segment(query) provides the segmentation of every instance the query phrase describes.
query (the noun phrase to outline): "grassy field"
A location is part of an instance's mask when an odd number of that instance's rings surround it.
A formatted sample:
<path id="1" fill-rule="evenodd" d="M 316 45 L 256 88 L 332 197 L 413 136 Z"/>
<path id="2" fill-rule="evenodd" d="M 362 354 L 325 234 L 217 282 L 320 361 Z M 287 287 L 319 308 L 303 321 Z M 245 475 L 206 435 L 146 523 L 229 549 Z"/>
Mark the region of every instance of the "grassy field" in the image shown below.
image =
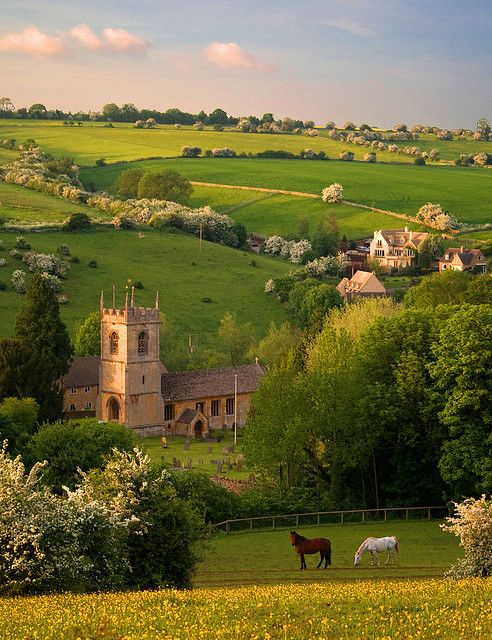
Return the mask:
<path id="1" fill-rule="evenodd" d="M 221 533 L 214 537 L 205 552 L 194 582 L 195 586 L 236 586 L 240 584 L 275 584 L 289 582 L 319 582 L 349 580 L 363 578 L 413 578 L 421 576 L 442 576 L 460 553 L 456 538 L 441 530 L 437 521 L 394 521 L 359 524 L 327 524 L 319 526 L 295 526 L 294 518 L 290 526 L 308 538 L 324 537 L 330 539 L 332 546 L 332 567 L 326 570 L 316 570 L 320 554 L 306 556 L 307 571 L 300 572 L 300 559 L 290 544 L 289 528 L 271 530 L 236 532 L 228 535 Z M 360 567 L 353 566 L 355 552 L 364 539 L 370 536 L 381 537 L 394 534 L 399 540 L 401 547 L 400 554 L 395 565 L 385 566 L 386 556 L 381 554 L 381 566 L 370 567 L 370 554 L 363 555 Z"/>
<path id="2" fill-rule="evenodd" d="M 5 640 L 186 640 L 332 640 L 427 640 L 438 638 L 445 640 L 488 640 L 492 633 L 492 578 L 456 581 L 432 580 L 346 582 L 317 584 L 205 589 L 178 592 L 173 590 L 145 592 L 79 595 L 62 595 L 33 598 L 7 598 L 0 600 L 0 635 Z"/>
<path id="3" fill-rule="evenodd" d="M 438 202 L 463 222 L 483 223 L 491 221 L 490 206 L 492 199 L 492 172 L 482 168 L 393 166 L 378 164 L 292 160 L 222 159 L 169 159 L 142 162 L 103 168 L 84 169 L 80 174 L 85 183 L 93 182 L 98 189 L 107 189 L 113 184 L 120 172 L 132 166 L 138 166 L 146 171 L 168 168 L 178 171 L 193 181 L 299 191 L 319 194 L 325 186 L 338 181 L 344 186 L 344 199 L 379 208 L 414 215 L 425 202 Z"/>
<path id="4" fill-rule="evenodd" d="M 31 137 L 37 140 L 45 150 L 57 155 L 72 155 L 77 163 L 91 165 L 100 157 L 105 157 L 107 161 L 127 160 L 155 156 L 179 156 L 183 146 L 198 146 L 204 150 L 216 147 L 231 147 L 238 153 L 255 153 L 268 149 L 279 149 L 297 153 L 309 147 L 316 151 L 324 150 L 330 158 L 337 158 L 342 151 L 351 150 L 357 159 L 362 159 L 368 148 L 329 139 L 326 131 L 319 129 L 317 137 L 302 136 L 287 134 L 247 134 L 228 129 L 219 133 L 209 128 L 197 132 L 192 126 L 176 129 L 174 125 L 160 125 L 154 130 L 136 129 L 130 123 L 114 123 L 114 128 L 106 128 L 103 123 L 85 123 L 80 127 L 65 127 L 60 121 L 24 120 L 2 120 L 0 124 L 0 138 L 15 138 L 19 143 Z M 400 146 L 417 145 L 423 150 L 439 148 L 442 159 L 453 160 L 462 153 L 492 152 L 492 143 L 467 140 L 439 141 L 432 135 L 423 135 L 419 140 L 399 143 Z M 380 161 L 394 163 L 414 163 L 414 156 L 377 151 L 377 156 Z"/>
<path id="5" fill-rule="evenodd" d="M 81 205 L 73 204 L 67 200 L 31 190 L 21 186 L 0 182 L 0 215 L 6 222 L 14 224 L 18 223 L 27 225 L 39 223 L 61 223 L 72 213 L 80 212 L 87 213 L 91 218 L 102 220 L 109 217 L 98 210 Z"/>
<path id="6" fill-rule="evenodd" d="M 104 289 L 108 300 L 113 283 L 117 285 L 119 305 L 123 303 L 124 287 L 129 279 L 142 281 L 145 288 L 136 292 L 137 304 L 152 305 L 155 299 L 155 290 L 159 289 L 162 310 L 176 330 L 178 340 L 187 344 L 188 333 L 197 334 L 200 346 L 205 346 L 214 339 L 220 319 L 227 310 L 235 313 L 240 322 L 251 321 L 259 337 L 265 334 L 271 321 L 281 322 L 286 320 L 285 312 L 277 301 L 263 293 L 265 280 L 288 273 L 293 268 L 290 264 L 264 256 L 255 256 L 256 266 L 251 266 L 252 254 L 204 241 L 201 253 L 198 238 L 183 235 L 158 232 L 149 229 L 141 239 L 135 231 L 104 230 L 80 234 L 57 232 L 24 234 L 35 251 L 53 253 L 60 244 L 68 244 L 72 255 L 79 256 L 80 264 L 72 264 L 64 289 L 71 302 L 61 307 L 62 317 L 72 334 L 88 313 L 98 309 L 100 292 Z M 13 334 L 15 318 L 24 299 L 9 287 L 6 291 L 0 291 L 0 335 L 7 336 Z M 15 234 L 2 232 L 0 237 L 5 247 L 0 256 L 7 260 L 7 265 L 0 268 L 0 279 L 9 284 L 12 271 L 24 267 L 23 263 L 11 257 L 8 252 L 15 244 Z M 97 260 L 97 268 L 87 267 L 90 260 Z M 212 303 L 204 304 L 201 298 L 212 298 Z"/>

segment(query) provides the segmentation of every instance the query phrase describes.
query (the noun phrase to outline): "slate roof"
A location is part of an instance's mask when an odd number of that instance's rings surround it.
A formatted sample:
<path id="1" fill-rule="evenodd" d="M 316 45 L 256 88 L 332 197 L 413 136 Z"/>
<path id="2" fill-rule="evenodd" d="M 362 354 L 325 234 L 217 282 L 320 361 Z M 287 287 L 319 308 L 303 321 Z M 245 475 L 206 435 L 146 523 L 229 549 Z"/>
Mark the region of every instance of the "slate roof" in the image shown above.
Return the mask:
<path id="1" fill-rule="evenodd" d="M 63 384 L 64 388 L 99 385 L 99 372 L 100 356 L 92 356 L 90 357 L 82 357 L 74 358 L 70 366 L 69 372 L 67 374 L 63 379 Z"/>
<path id="2" fill-rule="evenodd" d="M 444 256 L 440 258 L 440 262 L 449 263 L 457 256 L 464 266 L 474 266 L 478 264 L 486 264 L 487 261 L 480 249 L 467 249 L 463 247 L 458 248 L 448 248 Z"/>
<path id="3" fill-rule="evenodd" d="M 161 386 L 162 394 L 165 400 L 174 401 L 205 398 L 209 397 L 233 395 L 234 391 L 235 375 L 237 375 L 238 393 L 246 393 L 255 391 L 264 372 L 264 368 L 257 364 L 232 367 L 193 371 L 169 372 L 161 375 Z"/>
<path id="4" fill-rule="evenodd" d="M 390 245 L 404 247 L 413 244 L 416 248 L 425 239 L 427 238 L 429 234 L 425 232 L 421 232 L 400 230 L 389 230 L 385 229 L 378 232 L 385 238 L 386 242 Z"/>
<path id="5" fill-rule="evenodd" d="M 177 423 L 186 424 L 191 424 L 193 420 L 199 412 L 198 410 L 194 410 L 190 408 L 185 408 L 187 409 L 184 409 L 176 420 Z"/>

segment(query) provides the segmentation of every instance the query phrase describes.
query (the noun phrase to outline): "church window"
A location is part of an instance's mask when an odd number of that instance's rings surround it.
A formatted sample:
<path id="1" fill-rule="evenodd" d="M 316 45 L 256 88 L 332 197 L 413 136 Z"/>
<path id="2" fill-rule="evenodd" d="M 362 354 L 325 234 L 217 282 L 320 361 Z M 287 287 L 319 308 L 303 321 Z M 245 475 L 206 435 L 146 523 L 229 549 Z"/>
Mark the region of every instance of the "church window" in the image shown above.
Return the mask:
<path id="1" fill-rule="evenodd" d="M 225 410 L 226 415 L 233 415 L 234 413 L 234 398 L 227 398 L 226 401 L 226 412 Z"/>
<path id="2" fill-rule="evenodd" d="M 196 405 L 196 410 L 202 412 L 203 414 L 204 408 L 204 402 L 197 402 Z"/>
<path id="3" fill-rule="evenodd" d="M 219 416 L 220 408 L 220 400 L 212 400 L 211 405 L 211 417 L 215 417 Z"/>
<path id="4" fill-rule="evenodd" d="M 91 389 L 91 386 L 90 385 L 86 385 L 84 388 L 84 392 L 86 393 L 90 393 Z"/>
<path id="5" fill-rule="evenodd" d="M 118 353 L 118 349 L 119 337 L 117 332 L 113 331 L 110 335 L 109 338 L 110 354 L 116 354 Z"/>
<path id="6" fill-rule="evenodd" d="M 148 339 L 149 341 L 148 334 L 144 331 L 143 331 L 139 334 L 138 339 L 138 355 L 147 355 L 148 353 Z"/>
<path id="7" fill-rule="evenodd" d="M 77 388 L 76 386 L 72 386 L 70 392 L 72 395 L 77 394 Z"/>
<path id="8" fill-rule="evenodd" d="M 170 403 L 166 403 L 164 406 L 164 420 L 169 421 L 174 419 L 174 404 Z"/>
<path id="9" fill-rule="evenodd" d="M 85 410 L 88 411 L 92 410 L 92 402 L 87 402 L 85 405 Z"/>
<path id="10" fill-rule="evenodd" d="M 145 375 L 143 375 L 142 378 L 142 385 L 145 385 Z"/>
<path id="11" fill-rule="evenodd" d="M 76 411 L 76 407 L 75 404 L 70 404 L 69 410 L 73 412 Z"/>

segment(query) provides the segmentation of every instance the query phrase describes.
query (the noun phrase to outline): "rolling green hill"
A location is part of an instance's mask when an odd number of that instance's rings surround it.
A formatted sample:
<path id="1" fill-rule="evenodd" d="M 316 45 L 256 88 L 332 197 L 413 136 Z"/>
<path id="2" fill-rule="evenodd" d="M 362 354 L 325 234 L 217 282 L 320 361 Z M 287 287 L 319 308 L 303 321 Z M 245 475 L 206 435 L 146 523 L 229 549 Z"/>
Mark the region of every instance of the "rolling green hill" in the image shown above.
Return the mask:
<path id="1" fill-rule="evenodd" d="M 100 292 L 104 289 L 108 300 L 113 283 L 117 286 L 119 304 L 123 304 L 124 288 L 129 279 L 142 281 L 145 288 L 136 292 L 138 305 L 154 305 L 155 291 L 159 290 L 162 311 L 169 319 L 177 334 L 177 340 L 186 346 L 189 333 L 195 334 L 201 347 L 213 344 L 220 318 L 228 311 L 236 314 L 239 321 L 252 323 L 259 338 L 265 334 L 271 321 L 281 322 L 286 319 L 285 312 L 275 299 L 263 293 L 265 280 L 288 273 L 292 268 L 291 264 L 263 256 L 253 256 L 257 266 L 251 264 L 252 254 L 204 241 L 200 252 L 198 238 L 183 235 L 158 232 L 149 229 L 141 239 L 136 231 L 107 230 L 76 234 L 53 232 L 24 234 L 35 251 L 53 253 L 60 244 L 68 244 L 72 255 L 79 256 L 80 264 L 71 264 L 68 278 L 64 283 L 64 292 L 71 301 L 61 307 L 62 317 L 72 335 L 88 313 L 98 309 Z M 8 289 L 0 292 L 0 336 L 13 335 L 16 315 L 25 299 L 10 288 L 10 278 L 13 270 L 26 268 L 23 263 L 11 257 L 8 252 L 15 244 L 15 234 L 0 232 L 5 248 L 0 257 L 7 260 L 7 265 L 0 268 L 0 280 L 9 284 Z M 87 263 L 92 260 L 97 260 L 97 268 L 90 268 Z M 212 302 L 202 302 L 208 298 Z"/>
<path id="2" fill-rule="evenodd" d="M 492 221 L 490 204 L 492 200 L 492 174 L 488 169 L 438 166 L 432 167 L 354 163 L 338 161 L 328 162 L 322 161 L 254 159 L 180 159 L 152 160 L 100 168 L 83 169 L 80 175 L 86 184 L 92 183 L 99 189 L 108 189 L 114 182 L 121 171 L 136 165 L 144 170 L 175 169 L 193 181 L 300 191 L 319 194 L 324 187 L 334 182 L 339 182 L 344 186 L 344 199 L 379 208 L 414 215 L 425 202 L 438 202 L 461 221 L 473 223 L 484 223 Z M 385 226 L 394 226 L 394 222 Z"/>

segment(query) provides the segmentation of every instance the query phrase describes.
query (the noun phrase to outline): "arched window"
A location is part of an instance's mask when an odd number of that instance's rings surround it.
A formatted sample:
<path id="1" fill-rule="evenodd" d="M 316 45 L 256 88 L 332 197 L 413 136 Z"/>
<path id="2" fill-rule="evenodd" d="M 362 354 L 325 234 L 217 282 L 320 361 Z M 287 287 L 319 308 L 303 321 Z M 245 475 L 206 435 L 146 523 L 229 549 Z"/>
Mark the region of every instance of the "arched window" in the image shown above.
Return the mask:
<path id="1" fill-rule="evenodd" d="M 138 355 L 147 355 L 148 353 L 148 340 L 149 342 L 148 334 L 144 331 L 142 331 L 138 336 Z"/>
<path id="2" fill-rule="evenodd" d="M 111 397 L 108 403 L 108 419 L 111 420 L 115 421 L 119 421 L 119 404 L 115 397 Z"/>
<path id="3" fill-rule="evenodd" d="M 117 354 L 118 352 L 118 347 L 119 337 L 117 332 L 113 331 L 112 333 L 111 331 L 109 338 L 110 354 Z"/>

